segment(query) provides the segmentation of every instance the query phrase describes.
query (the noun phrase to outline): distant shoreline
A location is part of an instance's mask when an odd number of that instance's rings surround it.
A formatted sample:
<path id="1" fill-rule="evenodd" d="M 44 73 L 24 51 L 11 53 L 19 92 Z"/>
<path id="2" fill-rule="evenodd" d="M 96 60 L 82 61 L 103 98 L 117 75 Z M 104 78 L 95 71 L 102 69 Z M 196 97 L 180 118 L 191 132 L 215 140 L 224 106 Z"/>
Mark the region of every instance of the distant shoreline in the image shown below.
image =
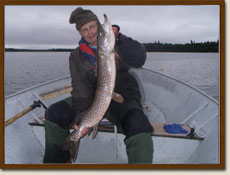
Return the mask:
<path id="1" fill-rule="evenodd" d="M 35 50 L 19 49 L 12 50 L 10 49 L 5 49 L 5 52 L 70 52 L 74 50 L 75 49 L 63 50 Z M 146 51 L 149 52 L 179 52 L 184 53 L 182 52 L 186 53 L 184 52 L 195 53 L 217 53 L 219 52 L 209 51 Z"/>
<path id="2" fill-rule="evenodd" d="M 216 53 L 219 52 L 219 41 L 214 42 L 212 41 L 213 42 L 206 41 L 208 42 L 194 43 L 196 42 L 191 40 L 191 43 L 181 44 L 161 43 L 158 41 L 159 42 L 149 43 L 143 43 L 143 44 L 145 47 L 147 52 L 205 52 L 212 52 Z M 59 48 L 41 49 L 31 49 L 23 48 L 25 49 L 11 48 L 5 48 L 5 51 L 8 52 L 70 52 L 74 50 L 74 48 Z"/>
<path id="3" fill-rule="evenodd" d="M 70 52 L 74 50 L 75 49 L 64 49 L 66 48 L 60 49 L 23 49 L 9 48 L 5 48 L 5 51 L 8 52 Z"/>

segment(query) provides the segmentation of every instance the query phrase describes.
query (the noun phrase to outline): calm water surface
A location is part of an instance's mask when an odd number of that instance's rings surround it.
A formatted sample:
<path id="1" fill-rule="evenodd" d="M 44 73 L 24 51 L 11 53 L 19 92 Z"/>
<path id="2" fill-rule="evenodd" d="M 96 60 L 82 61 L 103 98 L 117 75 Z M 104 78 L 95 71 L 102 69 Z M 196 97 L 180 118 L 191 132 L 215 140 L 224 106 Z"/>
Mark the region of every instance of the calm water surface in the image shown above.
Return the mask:
<path id="1" fill-rule="evenodd" d="M 211 96 L 217 100 L 219 100 L 219 81 L 220 77 L 219 70 L 219 53 L 149 53 L 148 58 L 144 67 L 149 69 L 154 70 L 173 77 L 191 85 L 201 90 L 207 94 Z"/>
<path id="2" fill-rule="evenodd" d="M 191 85 L 203 91 L 217 100 L 218 100 L 219 96 L 219 53 L 161 53 L 155 52 L 153 53 L 148 53 L 146 62 L 144 68 L 160 72 L 178 79 Z M 69 53 L 67 52 L 5 52 L 5 96 L 47 81 L 63 77 L 69 75 L 69 65 L 68 61 Z"/>

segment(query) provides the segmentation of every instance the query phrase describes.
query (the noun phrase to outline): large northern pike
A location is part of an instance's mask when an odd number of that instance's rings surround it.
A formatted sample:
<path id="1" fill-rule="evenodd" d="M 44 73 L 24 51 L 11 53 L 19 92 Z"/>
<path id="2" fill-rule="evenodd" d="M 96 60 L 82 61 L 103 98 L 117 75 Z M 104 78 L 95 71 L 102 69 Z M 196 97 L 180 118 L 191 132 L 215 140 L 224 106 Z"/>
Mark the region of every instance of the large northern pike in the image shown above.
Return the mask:
<path id="1" fill-rule="evenodd" d="M 100 28 L 99 26 L 98 42 L 97 46 L 98 50 L 97 63 L 97 86 L 95 96 L 91 106 L 89 108 L 84 114 L 78 126 L 78 130 L 75 130 L 70 134 L 65 142 L 63 149 L 65 150 L 69 150 L 72 161 L 76 160 L 79 142 L 81 138 L 84 128 L 90 128 L 92 127 L 97 128 L 99 123 L 103 117 L 107 110 L 110 104 L 112 96 L 115 98 L 117 96 L 113 93 L 115 82 L 116 73 L 115 54 L 114 50 L 115 42 L 115 37 L 112 28 L 111 24 L 108 19 L 106 15 L 104 15 L 104 24 Z"/>

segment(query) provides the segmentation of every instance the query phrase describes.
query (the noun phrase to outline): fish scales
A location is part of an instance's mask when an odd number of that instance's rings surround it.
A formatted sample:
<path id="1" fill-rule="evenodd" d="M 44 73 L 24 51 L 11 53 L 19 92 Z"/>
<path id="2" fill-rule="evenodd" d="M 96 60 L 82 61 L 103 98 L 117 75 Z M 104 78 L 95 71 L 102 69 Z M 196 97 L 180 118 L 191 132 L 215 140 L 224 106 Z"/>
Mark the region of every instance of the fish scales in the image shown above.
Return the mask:
<path id="1" fill-rule="evenodd" d="M 112 28 L 111 24 L 108 19 L 106 15 L 104 15 L 104 23 L 102 26 L 102 32 L 101 30 L 98 37 L 98 41 L 97 48 L 98 46 L 97 69 L 97 86 L 95 96 L 91 106 L 89 108 L 83 115 L 78 127 L 78 130 L 74 130 L 68 137 L 65 142 L 63 148 L 65 150 L 69 150 L 72 161 L 75 161 L 77 156 L 78 146 L 84 128 L 90 128 L 96 126 L 100 122 L 107 110 L 110 104 L 115 84 L 116 71 L 115 56 L 114 49 L 115 41 L 115 37 Z"/>

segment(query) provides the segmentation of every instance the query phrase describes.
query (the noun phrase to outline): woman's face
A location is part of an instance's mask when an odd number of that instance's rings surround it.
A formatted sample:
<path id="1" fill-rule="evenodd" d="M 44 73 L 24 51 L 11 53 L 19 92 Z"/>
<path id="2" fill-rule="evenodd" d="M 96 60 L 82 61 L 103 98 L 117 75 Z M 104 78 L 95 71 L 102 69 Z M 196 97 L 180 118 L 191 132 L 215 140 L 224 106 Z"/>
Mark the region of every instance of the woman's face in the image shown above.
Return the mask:
<path id="1" fill-rule="evenodd" d="M 80 35 L 82 36 L 89 45 L 96 46 L 97 44 L 97 21 L 95 20 L 90 22 L 89 22 L 83 25 L 79 30 Z"/>

